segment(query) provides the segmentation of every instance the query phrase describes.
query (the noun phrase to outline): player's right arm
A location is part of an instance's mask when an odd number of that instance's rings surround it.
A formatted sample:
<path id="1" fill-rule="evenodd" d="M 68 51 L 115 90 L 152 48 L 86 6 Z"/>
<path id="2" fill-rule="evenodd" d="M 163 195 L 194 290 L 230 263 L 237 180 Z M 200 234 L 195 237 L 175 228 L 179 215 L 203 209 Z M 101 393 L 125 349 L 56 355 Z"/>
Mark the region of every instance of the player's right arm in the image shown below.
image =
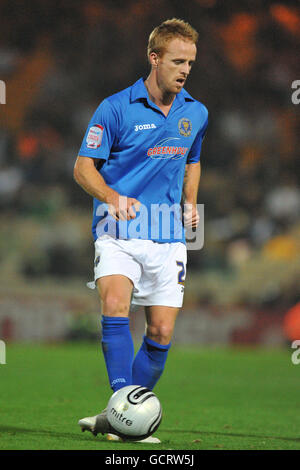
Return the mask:
<path id="1" fill-rule="evenodd" d="M 97 199 L 108 204 L 109 213 L 117 220 L 128 220 L 136 217 L 136 212 L 138 209 L 140 204 L 138 200 L 121 195 L 106 184 L 105 180 L 95 167 L 97 159 L 83 156 L 78 156 L 74 168 L 74 179 L 88 194 Z"/>
<path id="2" fill-rule="evenodd" d="M 117 220 L 128 220 L 136 217 L 135 211 L 138 210 L 139 202 L 133 198 L 128 198 L 124 195 L 121 195 L 106 184 L 105 180 L 96 167 L 98 161 L 108 161 L 114 141 L 118 138 L 119 128 L 117 111 L 106 98 L 98 107 L 91 119 L 85 134 L 74 168 L 74 180 L 89 194 L 100 201 L 108 204 L 108 212 Z"/>

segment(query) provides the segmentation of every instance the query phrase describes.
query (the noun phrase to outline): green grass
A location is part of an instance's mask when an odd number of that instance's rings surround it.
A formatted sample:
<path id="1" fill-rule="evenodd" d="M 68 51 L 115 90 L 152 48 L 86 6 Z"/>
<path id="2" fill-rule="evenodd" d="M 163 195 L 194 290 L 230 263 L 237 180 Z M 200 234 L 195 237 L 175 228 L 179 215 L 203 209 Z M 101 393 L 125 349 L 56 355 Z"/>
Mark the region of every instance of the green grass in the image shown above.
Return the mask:
<path id="1" fill-rule="evenodd" d="M 300 408 L 299 404 L 300 366 L 293 365 L 290 359 L 291 350 L 229 349 L 205 349 L 173 347 L 170 352 L 165 373 L 155 390 L 163 405 L 163 420 L 156 434 L 162 441 L 161 445 L 107 442 L 103 436 L 94 437 L 89 432 L 81 433 L 77 423 L 79 418 L 96 414 L 106 406 L 110 394 L 101 350 L 97 344 L 67 344 L 48 346 L 7 344 L 6 365 L 0 365 L 0 449 L 13 450 L 25 449 L 34 450 L 75 449 L 79 450 L 178 449 L 256 449 L 300 449 Z"/>

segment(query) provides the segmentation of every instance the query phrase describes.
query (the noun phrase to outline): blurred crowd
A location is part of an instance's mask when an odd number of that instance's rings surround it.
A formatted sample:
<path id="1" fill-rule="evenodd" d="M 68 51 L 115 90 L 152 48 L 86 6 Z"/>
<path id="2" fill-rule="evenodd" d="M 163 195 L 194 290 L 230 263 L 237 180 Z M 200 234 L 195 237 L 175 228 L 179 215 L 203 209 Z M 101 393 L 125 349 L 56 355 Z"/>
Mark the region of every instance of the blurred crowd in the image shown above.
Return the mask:
<path id="1" fill-rule="evenodd" d="M 291 102 L 291 83 L 299 78 L 300 10 L 298 1 L 253 0 L 241 2 L 232 0 L 191 0 L 184 2 L 175 0 L 127 1 L 33 0 L 25 2 L 3 0 L 0 4 L 0 79 L 6 82 L 6 105 L 0 105 L 0 204 L 2 220 L 31 217 L 44 221 L 61 211 L 79 217 L 91 207 L 91 201 L 73 181 L 73 165 L 90 117 L 103 98 L 130 85 L 149 72 L 146 54 L 148 36 L 154 27 L 167 18 L 178 17 L 189 21 L 199 32 L 198 57 L 186 87 L 192 96 L 204 103 L 209 111 L 209 126 L 202 150 L 202 176 L 198 202 L 205 204 L 205 250 L 189 253 L 190 268 L 201 273 L 214 271 L 229 273 L 240 268 L 259 253 L 261 258 L 289 263 L 298 257 L 300 244 L 300 173 L 297 166 L 300 128 L 299 107 Z M 293 285 L 288 294 L 295 300 L 298 285 Z"/>

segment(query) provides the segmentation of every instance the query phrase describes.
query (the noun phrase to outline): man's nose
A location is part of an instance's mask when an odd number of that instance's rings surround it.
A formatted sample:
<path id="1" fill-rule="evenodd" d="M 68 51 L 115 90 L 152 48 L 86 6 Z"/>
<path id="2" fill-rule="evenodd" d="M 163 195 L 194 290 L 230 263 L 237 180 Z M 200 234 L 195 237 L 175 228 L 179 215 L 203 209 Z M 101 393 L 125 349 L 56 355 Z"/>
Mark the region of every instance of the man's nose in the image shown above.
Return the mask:
<path id="1" fill-rule="evenodd" d="M 181 73 L 182 73 L 187 76 L 189 74 L 190 70 L 189 64 L 188 63 L 184 63 L 183 65 L 182 63 Z"/>

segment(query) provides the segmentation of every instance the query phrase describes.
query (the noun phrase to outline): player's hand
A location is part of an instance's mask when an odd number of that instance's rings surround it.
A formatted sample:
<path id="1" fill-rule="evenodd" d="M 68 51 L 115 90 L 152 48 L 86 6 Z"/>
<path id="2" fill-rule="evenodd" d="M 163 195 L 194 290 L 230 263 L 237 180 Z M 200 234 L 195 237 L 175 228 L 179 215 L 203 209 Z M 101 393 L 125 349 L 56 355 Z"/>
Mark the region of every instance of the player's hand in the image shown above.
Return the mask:
<path id="1" fill-rule="evenodd" d="M 192 204 L 186 203 L 184 205 L 183 219 L 185 228 L 195 228 L 198 226 L 200 219 L 196 204 Z"/>
<path id="2" fill-rule="evenodd" d="M 128 220 L 136 218 L 136 213 L 140 207 L 140 203 L 137 199 L 133 198 L 129 198 L 121 195 L 117 193 L 113 193 L 107 202 L 109 207 L 108 212 L 113 216 L 115 220 L 119 221 L 120 220 Z"/>

